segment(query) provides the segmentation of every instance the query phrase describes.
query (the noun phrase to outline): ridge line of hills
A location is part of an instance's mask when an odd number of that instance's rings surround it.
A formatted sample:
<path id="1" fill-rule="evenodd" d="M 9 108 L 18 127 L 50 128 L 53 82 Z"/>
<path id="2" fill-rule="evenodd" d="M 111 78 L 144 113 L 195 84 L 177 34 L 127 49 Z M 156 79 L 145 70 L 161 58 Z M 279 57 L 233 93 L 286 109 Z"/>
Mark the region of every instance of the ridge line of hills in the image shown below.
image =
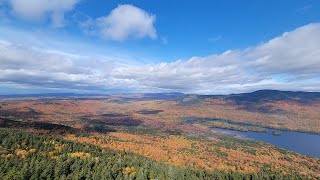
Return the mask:
<path id="1" fill-rule="evenodd" d="M 212 95 L 190 94 L 186 94 L 177 92 L 161 93 L 143 93 L 121 94 L 88 94 L 66 93 L 55 93 L 33 94 L 20 94 L 4 95 L 0 95 L 0 99 L 11 98 L 43 98 L 47 97 L 60 98 L 79 97 L 86 98 L 101 96 L 101 97 L 105 96 L 106 97 L 112 96 L 135 97 L 142 96 L 149 99 L 166 99 L 164 100 L 184 99 L 188 97 L 193 97 L 192 99 L 217 98 L 223 98 L 227 100 L 233 100 L 237 102 L 243 101 L 250 102 L 271 102 L 275 101 L 288 100 L 297 101 L 301 103 L 306 103 L 314 101 L 320 99 L 320 92 L 293 91 L 289 91 L 273 90 L 266 89 L 262 90 L 258 90 L 253 92 L 243 93 L 236 93 L 225 95 Z"/>

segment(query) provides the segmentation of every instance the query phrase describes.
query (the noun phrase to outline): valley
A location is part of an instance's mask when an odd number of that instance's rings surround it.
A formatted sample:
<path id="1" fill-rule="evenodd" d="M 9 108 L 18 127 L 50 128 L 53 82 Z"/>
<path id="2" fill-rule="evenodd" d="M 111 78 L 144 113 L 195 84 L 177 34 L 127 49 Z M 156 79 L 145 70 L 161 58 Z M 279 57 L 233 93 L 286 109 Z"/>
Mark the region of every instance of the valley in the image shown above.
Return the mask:
<path id="1" fill-rule="evenodd" d="M 247 94 L 238 94 L 236 99 L 232 96 L 209 96 L 174 94 L 132 94 L 81 96 L 74 95 L 70 96 L 20 97 L 2 97 L 0 112 L 0 126 L 4 128 L 17 129 L 24 132 L 31 132 L 59 138 L 76 143 L 89 144 L 93 146 L 118 152 L 128 152 L 143 156 L 158 162 L 180 167 L 196 169 L 204 169 L 212 172 L 216 170 L 223 172 L 235 172 L 243 174 L 249 174 L 263 172 L 267 169 L 282 175 L 295 174 L 311 178 L 320 178 L 320 160 L 317 155 L 309 156 L 295 152 L 294 149 L 278 147 L 263 141 L 253 141 L 243 138 L 236 137 L 215 128 L 230 131 L 237 131 L 241 133 L 265 133 L 270 128 L 277 130 L 288 130 L 311 133 L 319 137 L 320 129 L 320 107 L 319 94 L 303 95 L 284 92 L 272 92 L 273 96 L 266 95 L 269 91 Z M 287 134 L 280 134 L 279 137 L 283 138 Z M 243 95 L 246 99 L 240 99 Z"/>

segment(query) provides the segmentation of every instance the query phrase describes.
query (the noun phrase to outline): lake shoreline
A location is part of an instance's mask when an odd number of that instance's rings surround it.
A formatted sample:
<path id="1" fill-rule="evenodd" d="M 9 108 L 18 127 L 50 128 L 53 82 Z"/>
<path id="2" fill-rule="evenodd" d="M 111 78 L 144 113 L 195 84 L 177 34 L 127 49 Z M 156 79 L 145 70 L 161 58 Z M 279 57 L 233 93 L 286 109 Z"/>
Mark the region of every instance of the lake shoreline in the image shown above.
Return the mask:
<path id="1" fill-rule="evenodd" d="M 269 128 L 267 132 L 254 132 L 250 131 L 246 132 L 245 131 L 233 130 L 222 128 L 211 128 L 211 130 L 216 132 L 223 133 L 234 136 L 236 138 L 244 139 L 245 140 L 260 141 L 271 144 L 277 147 L 282 148 L 287 150 L 314 158 L 320 158 L 320 144 L 314 142 L 320 142 L 320 135 L 316 134 L 312 134 L 301 132 L 290 131 L 284 130 L 280 130 Z M 280 131 L 281 135 L 274 135 L 273 132 L 276 131 Z"/>
<path id="2" fill-rule="evenodd" d="M 186 118 L 182 118 L 188 123 L 201 122 L 211 122 L 209 121 L 216 122 L 222 122 L 234 125 L 250 127 L 263 128 L 268 129 L 272 129 L 284 131 L 297 132 L 311 134 L 320 135 L 320 132 L 310 131 L 294 129 L 284 128 L 276 127 L 265 125 L 260 125 L 252 123 L 242 122 L 237 122 L 232 120 L 216 118 L 211 118 L 193 117 L 184 117 Z M 225 127 L 213 127 L 216 128 L 223 128 Z M 261 132 L 259 131 L 253 131 L 256 132 Z M 261 131 L 262 133 L 265 131 Z M 226 129 L 228 129 L 228 128 L 224 128 Z M 235 128 L 234 130 L 236 130 Z"/>

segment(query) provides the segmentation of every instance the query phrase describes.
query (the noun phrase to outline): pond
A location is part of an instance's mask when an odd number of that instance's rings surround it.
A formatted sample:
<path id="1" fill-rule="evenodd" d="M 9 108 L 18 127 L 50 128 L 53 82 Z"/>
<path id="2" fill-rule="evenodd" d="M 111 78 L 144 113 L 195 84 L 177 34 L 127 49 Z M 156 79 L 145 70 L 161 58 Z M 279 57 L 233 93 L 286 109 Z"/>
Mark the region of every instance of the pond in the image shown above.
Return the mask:
<path id="1" fill-rule="evenodd" d="M 258 132 L 246 131 L 248 132 L 233 130 L 218 128 L 213 128 L 213 130 L 243 137 L 251 140 L 262 141 L 266 142 L 285 149 L 298 153 L 306 155 L 313 157 L 320 158 L 320 135 L 300 132 L 281 130 L 269 129 L 268 128 L 266 132 Z"/>

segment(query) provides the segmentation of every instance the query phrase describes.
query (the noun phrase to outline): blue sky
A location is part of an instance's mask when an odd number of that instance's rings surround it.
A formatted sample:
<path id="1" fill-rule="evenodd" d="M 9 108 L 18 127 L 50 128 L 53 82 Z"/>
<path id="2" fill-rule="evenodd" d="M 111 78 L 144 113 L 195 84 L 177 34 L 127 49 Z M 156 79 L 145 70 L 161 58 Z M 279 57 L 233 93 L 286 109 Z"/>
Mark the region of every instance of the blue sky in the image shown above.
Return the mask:
<path id="1" fill-rule="evenodd" d="M 319 84 L 319 74 L 316 68 L 320 67 L 319 39 L 320 29 L 320 2 L 315 0 L 303 1 L 274 1 L 192 1 L 156 1 L 140 0 L 132 1 L 64 0 L 31 0 L 27 2 L 23 0 L 0 0 L 0 55 L 1 70 L 0 83 L 0 94 L 52 92 L 100 92 L 104 93 L 129 92 L 161 92 L 176 91 L 188 93 L 211 94 L 222 94 L 244 92 L 260 89 L 270 89 L 320 91 Z"/>

